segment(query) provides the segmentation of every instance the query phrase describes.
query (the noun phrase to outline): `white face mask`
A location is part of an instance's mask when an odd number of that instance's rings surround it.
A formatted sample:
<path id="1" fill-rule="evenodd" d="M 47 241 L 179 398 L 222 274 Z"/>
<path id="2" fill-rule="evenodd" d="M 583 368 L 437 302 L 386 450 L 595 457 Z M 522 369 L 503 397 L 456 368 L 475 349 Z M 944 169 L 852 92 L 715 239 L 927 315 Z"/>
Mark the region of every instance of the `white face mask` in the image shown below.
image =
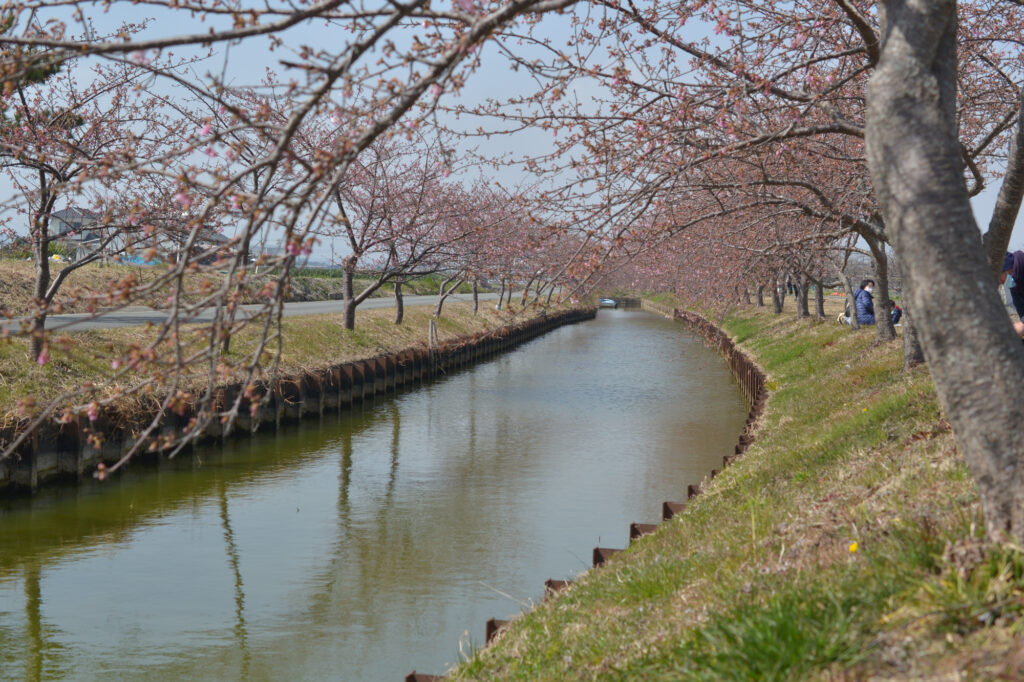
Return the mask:
<path id="1" fill-rule="evenodd" d="M 873 288 L 869 286 L 870 287 L 865 287 L 865 291 L 868 293 L 871 293 L 873 289 Z"/>

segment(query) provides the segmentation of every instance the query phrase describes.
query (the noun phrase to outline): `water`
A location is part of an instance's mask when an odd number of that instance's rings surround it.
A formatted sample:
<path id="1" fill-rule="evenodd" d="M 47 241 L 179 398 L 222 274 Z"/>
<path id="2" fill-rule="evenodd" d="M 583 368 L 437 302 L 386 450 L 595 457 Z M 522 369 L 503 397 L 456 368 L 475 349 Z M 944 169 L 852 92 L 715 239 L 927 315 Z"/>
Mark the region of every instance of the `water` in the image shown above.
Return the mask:
<path id="1" fill-rule="evenodd" d="M 111 482 L 45 490 L 34 498 L 0 502 L 0 679 L 189 679 L 398 680 L 411 670 L 440 673 L 459 658 L 460 647 L 482 643 L 487 618 L 508 618 L 543 597 L 543 580 L 571 577 L 589 568 L 593 546 L 625 547 L 630 521 L 656 522 L 663 499 L 684 499 L 686 483 L 695 483 L 730 453 L 746 416 L 741 396 L 723 361 L 674 322 L 640 312 L 602 311 L 596 321 L 564 327 L 485 364 L 343 415 L 308 421 L 278 432 L 197 449 L 194 457 L 130 469 Z"/>

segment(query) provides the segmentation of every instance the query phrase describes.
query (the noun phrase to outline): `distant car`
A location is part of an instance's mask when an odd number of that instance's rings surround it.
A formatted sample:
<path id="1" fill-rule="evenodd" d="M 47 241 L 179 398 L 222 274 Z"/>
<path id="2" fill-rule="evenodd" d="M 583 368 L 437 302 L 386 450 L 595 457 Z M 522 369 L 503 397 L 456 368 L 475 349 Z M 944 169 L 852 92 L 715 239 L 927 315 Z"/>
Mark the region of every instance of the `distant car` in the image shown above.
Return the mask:
<path id="1" fill-rule="evenodd" d="M 617 301 L 613 299 L 607 298 L 600 298 L 599 301 L 599 306 L 603 308 L 617 308 Z"/>

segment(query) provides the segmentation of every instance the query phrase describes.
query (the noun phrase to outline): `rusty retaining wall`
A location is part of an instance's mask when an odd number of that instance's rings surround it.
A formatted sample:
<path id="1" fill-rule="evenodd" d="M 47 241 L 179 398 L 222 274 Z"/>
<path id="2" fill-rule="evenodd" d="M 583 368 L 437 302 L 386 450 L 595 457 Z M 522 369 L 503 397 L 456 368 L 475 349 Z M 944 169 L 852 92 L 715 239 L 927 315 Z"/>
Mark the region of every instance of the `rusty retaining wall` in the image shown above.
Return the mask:
<path id="1" fill-rule="evenodd" d="M 385 394 L 467 367 L 481 360 L 512 349 L 524 342 L 558 327 L 594 318 L 597 309 L 589 308 L 556 312 L 522 323 L 448 342 L 433 350 L 420 346 L 385 355 L 350 362 L 257 385 L 258 406 L 253 410 L 251 398 L 243 397 L 236 422 L 229 433 L 216 418 L 210 422 L 199 441 L 238 435 L 251 435 L 261 428 L 277 428 L 283 423 L 343 410 Z M 118 462 L 157 413 L 141 414 L 131 419 L 108 410 L 91 423 L 83 416 L 63 425 L 49 422 L 36 430 L 13 455 L 0 462 L 0 495 L 33 492 L 40 486 L 53 481 L 74 481 L 93 474 L 98 465 Z M 187 409 L 184 414 L 166 413 L 159 432 L 170 440 L 182 431 L 195 414 Z M 213 400 L 217 411 L 231 407 L 242 388 L 239 384 L 220 388 Z M 162 453 L 145 448 L 135 456 L 140 459 L 159 458 Z M 10 428 L 0 430 L 0 444 L 11 441 L 16 433 Z M 103 434 L 101 444 L 89 438 L 89 432 Z"/>
<path id="2" fill-rule="evenodd" d="M 763 371 L 741 350 L 725 332 L 705 318 L 695 313 L 641 299 L 641 307 L 645 310 L 680 320 L 701 337 L 711 346 L 717 348 L 728 364 L 749 408 L 748 418 L 732 455 L 725 458 L 723 466 L 730 464 L 732 459 L 744 452 L 753 439 L 753 427 L 763 411 L 767 396 L 765 389 L 765 377 Z"/>
<path id="3" fill-rule="evenodd" d="M 764 373 L 736 344 L 724 331 L 700 315 L 677 308 L 674 312 L 674 317 L 682 321 L 695 332 L 704 338 L 709 345 L 717 348 L 727 362 L 743 394 L 749 408 L 748 416 L 743 430 L 740 435 L 732 456 L 726 456 L 723 462 L 724 467 L 729 465 L 733 458 L 742 454 L 753 439 L 753 429 L 763 411 L 767 398 Z"/>

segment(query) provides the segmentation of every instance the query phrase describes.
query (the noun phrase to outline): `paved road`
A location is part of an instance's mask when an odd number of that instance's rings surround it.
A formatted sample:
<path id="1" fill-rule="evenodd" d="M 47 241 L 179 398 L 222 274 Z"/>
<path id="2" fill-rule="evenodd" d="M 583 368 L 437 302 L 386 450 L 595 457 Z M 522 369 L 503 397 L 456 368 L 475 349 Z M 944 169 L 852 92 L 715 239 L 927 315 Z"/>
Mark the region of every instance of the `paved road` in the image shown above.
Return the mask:
<path id="1" fill-rule="evenodd" d="M 52 315 L 47 318 L 46 328 L 50 330 L 73 331 L 142 325 L 148 322 L 155 324 L 162 324 L 167 318 L 166 313 L 143 307 L 129 307 L 93 317 L 87 314 L 70 314 Z M 284 316 L 331 314 L 342 312 L 342 302 L 338 300 L 326 301 L 298 302 L 286 303 L 284 309 Z M 429 305 L 436 305 L 437 295 L 405 296 L 403 304 L 407 307 Z M 394 297 L 368 299 L 358 306 L 358 310 L 394 307 Z M 185 321 L 193 323 L 211 322 L 213 318 L 213 309 L 208 309 Z M 472 294 L 454 294 L 447 300 L 472 301 Z M 244 312 L 260 311 L 261 305 L 244 305 L 240 308 Z M 0 327 L 9 327 L 13 333 L 19 329 L 19 320 L 14 320 Z M 479 294 L 480 300 L 496 300 L 498 293 Z"/>

